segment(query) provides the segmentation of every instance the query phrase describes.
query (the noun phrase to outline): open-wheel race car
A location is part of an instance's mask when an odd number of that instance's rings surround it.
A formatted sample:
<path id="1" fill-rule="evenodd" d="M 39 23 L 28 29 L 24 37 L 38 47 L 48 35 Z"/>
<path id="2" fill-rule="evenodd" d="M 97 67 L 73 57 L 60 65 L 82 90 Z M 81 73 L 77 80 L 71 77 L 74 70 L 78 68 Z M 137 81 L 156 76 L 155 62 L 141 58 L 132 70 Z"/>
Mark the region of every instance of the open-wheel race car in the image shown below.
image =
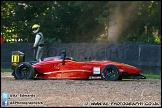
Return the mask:
<path id="1" fill-rule="evenodd" d="M 134 79 L 146 79 L 146 77 L 145 76 L 141 74 L 142 70 L 138 68 L 127 64 L 116 62 L 115 62 L 108 60 L 100 60 L 82 61 L 74 61 L 72 57 L 68 57 L 66 56 L 66 52 L 67 51 L 63 50 L 60 56 L 49 57 L 45 58 L 40 62 L 33 61 L 29 62 L 25 62 L 25 54 L 19 51 L 13 51 L 12 56 L 12 68 L 13 70 L 12 75 L 13 75 L 15 79 L 25 80 L 26 79 L 88 79 L 92 78 L 99 77 L 104 80 L 113 81 L 118 80 L 122 80 L 123 78 Z"/>

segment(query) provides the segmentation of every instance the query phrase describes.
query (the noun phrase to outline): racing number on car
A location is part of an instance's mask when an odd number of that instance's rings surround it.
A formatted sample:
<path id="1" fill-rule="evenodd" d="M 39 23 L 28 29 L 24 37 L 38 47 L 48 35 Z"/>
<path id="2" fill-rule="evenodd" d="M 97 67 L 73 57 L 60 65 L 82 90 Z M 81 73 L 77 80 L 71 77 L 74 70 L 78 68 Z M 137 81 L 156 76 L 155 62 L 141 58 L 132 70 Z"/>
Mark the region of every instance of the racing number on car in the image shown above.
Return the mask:
<path id="1" fill-rule="evenodd" d="M 12 55 L 12 62 L 19 62 L 19 55 Z"/>

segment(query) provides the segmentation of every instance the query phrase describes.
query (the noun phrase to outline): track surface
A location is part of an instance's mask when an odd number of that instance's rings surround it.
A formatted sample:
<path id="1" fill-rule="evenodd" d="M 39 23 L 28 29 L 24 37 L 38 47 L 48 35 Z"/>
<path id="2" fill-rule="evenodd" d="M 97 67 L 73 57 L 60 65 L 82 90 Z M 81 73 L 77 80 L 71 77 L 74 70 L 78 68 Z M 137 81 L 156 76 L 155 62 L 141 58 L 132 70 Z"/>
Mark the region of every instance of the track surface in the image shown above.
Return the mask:
<path id="1" fill-rule="evenodd" d="M 1 94 L 4 92 L 8 92 L 9 96 L 8 103 L 9 101 L 9 107 L 18 107 L 22 106 L 27 107 L 35 106 L 40 107 L 44 106 L 45 107 L 124 107 L 122 106 L 131 107 L 160 107 L 161 105 L 161 79 L 146 79 L 126 81 L 114 81 L 92 80 L 16 80 L 10 75 L 12 74 L 8 72 L 2 73 L 1 71 Z"/>

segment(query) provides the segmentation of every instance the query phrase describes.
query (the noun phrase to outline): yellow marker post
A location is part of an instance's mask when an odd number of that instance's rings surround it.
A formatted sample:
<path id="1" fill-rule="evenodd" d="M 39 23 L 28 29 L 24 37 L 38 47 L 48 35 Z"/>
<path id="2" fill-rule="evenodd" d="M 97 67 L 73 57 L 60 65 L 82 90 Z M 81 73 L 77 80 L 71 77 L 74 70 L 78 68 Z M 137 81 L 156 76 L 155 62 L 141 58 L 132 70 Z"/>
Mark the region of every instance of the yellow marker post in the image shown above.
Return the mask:
<path id="1" fill-rule="evenodd" d="M 12 62 L 19 62 L 19 55 L 12 55 Z"/>

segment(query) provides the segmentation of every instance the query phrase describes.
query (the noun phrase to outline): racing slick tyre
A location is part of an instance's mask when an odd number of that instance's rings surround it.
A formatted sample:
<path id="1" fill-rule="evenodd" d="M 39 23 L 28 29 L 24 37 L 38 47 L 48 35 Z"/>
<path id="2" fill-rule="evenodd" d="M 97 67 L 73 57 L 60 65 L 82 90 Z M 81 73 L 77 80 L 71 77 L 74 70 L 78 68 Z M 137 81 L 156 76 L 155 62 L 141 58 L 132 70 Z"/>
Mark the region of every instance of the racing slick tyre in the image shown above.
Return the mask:
<path id="1" fill-rule="evenodd" d="M 120 76 L 119 71 L 117 67 L 113 65 L 108 65 L 104 67 L 101 74 L 101 78 L 104 80 L 110 81 L 114 81 L 118 80 Z"/>
<path id="2" fill-rule="evenodd" d="M 119 76 L 119 78 L 117 80 L 121 81 L 122 80 L 122 76 Z"/>
<path id="3" fill-rule="evenodd" d="M 15 74 L 14 72 L 15 77 L 14 75 L 15 79 L 25 80 L 26 79 L 32 79 L 34 74 L 34 69 L 30 63 L 26 62 L 23 62 L 19 64 L 15 69 Z"/>
<path id="4" fill-rule="evenodd" d="M 11 75 L 14 76 L 15 79 L 19 79 L 15 76 L 15 70 L 14 70 Z"/>

